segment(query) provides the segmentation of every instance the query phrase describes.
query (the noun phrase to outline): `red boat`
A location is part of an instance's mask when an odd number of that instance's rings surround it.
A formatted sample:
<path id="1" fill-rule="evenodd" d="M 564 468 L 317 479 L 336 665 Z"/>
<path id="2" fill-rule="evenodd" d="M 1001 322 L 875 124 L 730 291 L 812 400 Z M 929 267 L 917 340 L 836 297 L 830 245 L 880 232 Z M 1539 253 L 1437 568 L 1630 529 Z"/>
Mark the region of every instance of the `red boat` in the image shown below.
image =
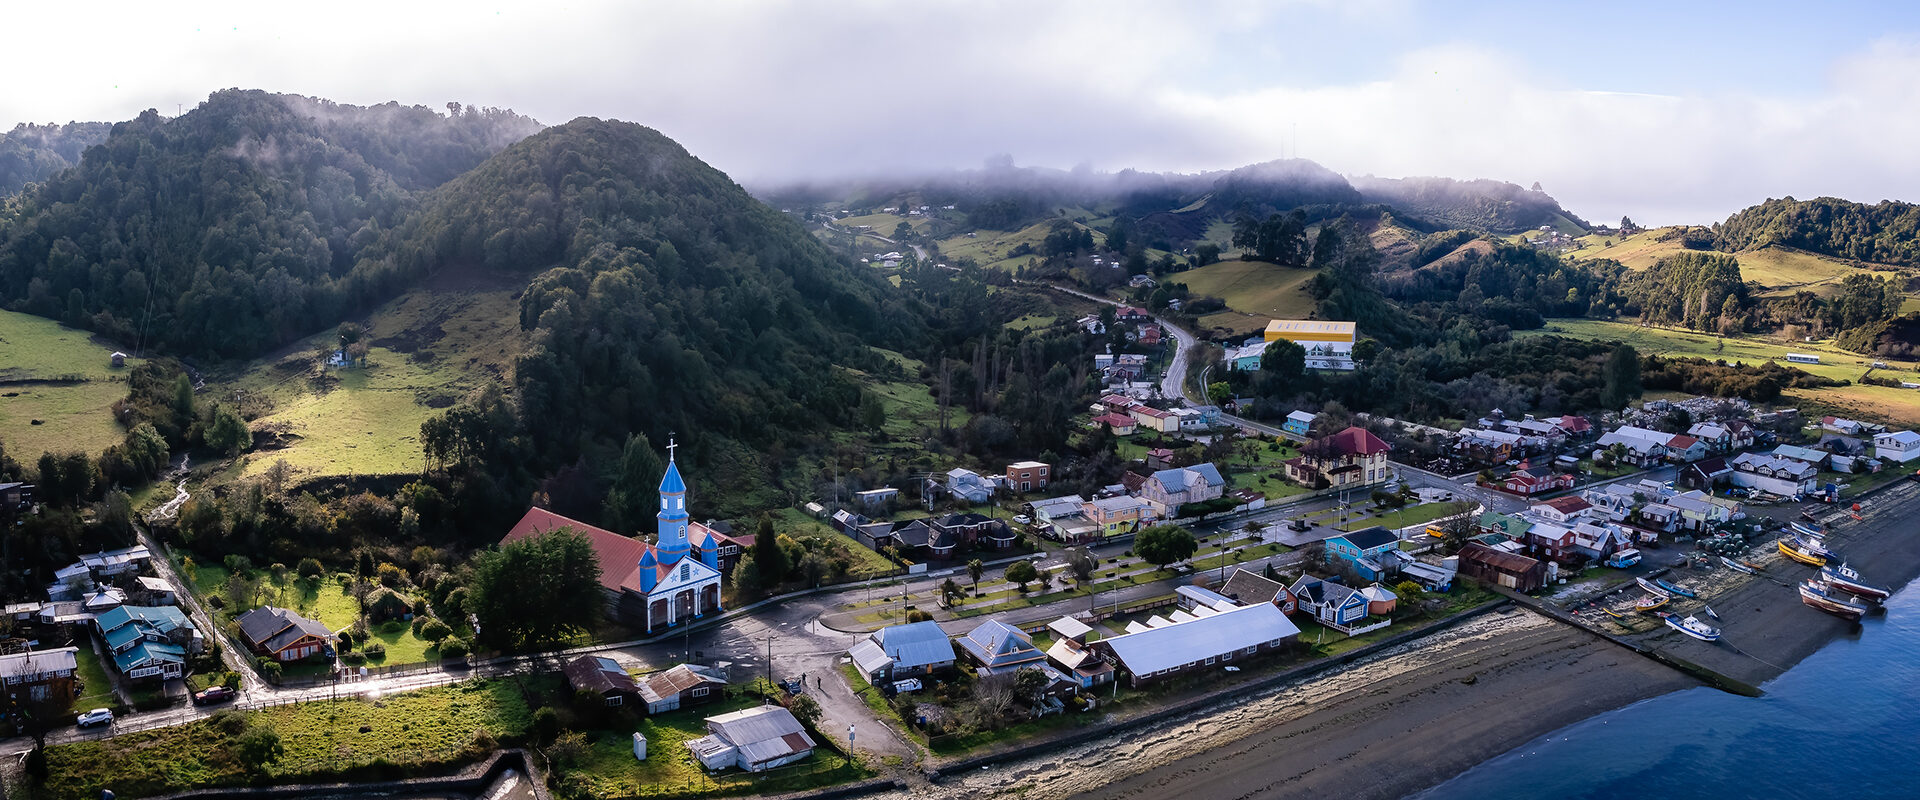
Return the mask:
<path id="1" fill-rule="evenodd" d="M 1817 579 L 1809 579 L 1799 584 L 1799 591 L 1803 601 L 1807 605 L 1850 621 L 1858 621 L 1869 611 L 1865 606 L 1842 599 L 1834 594 L 1829 584 Z"/>

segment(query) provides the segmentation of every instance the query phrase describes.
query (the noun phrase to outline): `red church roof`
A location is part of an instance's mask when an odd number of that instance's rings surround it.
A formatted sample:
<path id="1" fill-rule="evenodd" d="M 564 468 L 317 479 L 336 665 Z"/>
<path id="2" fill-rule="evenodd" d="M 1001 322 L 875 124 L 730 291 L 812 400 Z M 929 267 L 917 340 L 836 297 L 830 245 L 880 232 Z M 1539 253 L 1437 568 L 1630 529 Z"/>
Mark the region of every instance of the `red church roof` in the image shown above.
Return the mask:
<path id="1" fill-rule="evenodd" d="M 560 528 L 571 528 L 586 535 L 594 550 L 601 567 L 600 583 L 606 590 L 617 592 L 626 587 L 639 592 L 638 564 L 643 554 L 654 549 L 648 543 L 574 520 L 541 508 L 535 507 L 530 509 L 502 540 L 503 544 L 544 534 Z"/>

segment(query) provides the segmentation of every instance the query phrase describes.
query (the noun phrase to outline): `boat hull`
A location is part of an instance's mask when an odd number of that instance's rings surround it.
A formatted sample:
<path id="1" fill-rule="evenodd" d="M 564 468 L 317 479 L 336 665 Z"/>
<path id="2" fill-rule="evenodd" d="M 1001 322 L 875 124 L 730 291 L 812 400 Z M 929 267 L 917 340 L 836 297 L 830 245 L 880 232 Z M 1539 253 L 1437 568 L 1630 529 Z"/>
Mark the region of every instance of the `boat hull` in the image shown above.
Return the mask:
<path id="1" fill-rule="evenodd" d="M 1741 562 L 1730 559 L 1725 557 L 1721 557 L 1721 561 L 1727 568 L 1749 575 L 1755 574 L 1755 570 L 1751 567 Z"/>
<path id="2" fill-rule="evenodd" d="M 1671 594 L 1688 598 L 1696 598 L 1697 594 L 1692 591 L 1662 580 L 1663 581 L 1655 581 L 1657 585 Z"/>
<path id="3" fill-rule="evenodd" d="M 1653 596 L 1649 596 L 1641 600 L 1636 603 L 1636 610 L 1644 613 L 1654 611 L 1667 605 L 1669 601 L 1667 597 Z"/>
<path id="4" fill-rule="evenodd" d="M 1804 564 L 1818 567 L 1826 565 L 1826 558 L 1802 551 L 1782 540 L 1778 545 L 1779 552 L 1791 560 Z"/>
<path id="5" fill-rule="evenodd" d="M 1721 635 L 1718 629 L 1710 626 L 1700 626 L 1703 630 L 1689 625 L 1684 621 L 1679 620 L 1672 616 L 1668 616 L 1665 621 L 1667 626 L 1689 637 L 1706 642 L 1717 642 Z M 1698 622 L 1691 619 L 1687 621 Z"/>
<path id="6" fill-rule="evenodd" d="M 1668 599 L 1672 596 L 1670 592 L 1649 580 L 1645 578 L 1636 578 L 1636 584 L 1650 595 L 1663 599 Z"/>
<path id="7" fill-rule="evenodd" d="M 1891 597 L 1891 590 L 1844 577 L 1834 572 L 1830 567 L 1822 570 L 1822 577 L 1833 587 L 1862 598 L 1878 602 Z"/>
<path id="8" fill-rule="evenodd" d="M 1804 604 L 1850 621 L 1858 622 L 1868 610 L 1859 605 L 1845 602 L 1832 597 L 1819 590 L 1802 584 L 1799 591 Z"/>

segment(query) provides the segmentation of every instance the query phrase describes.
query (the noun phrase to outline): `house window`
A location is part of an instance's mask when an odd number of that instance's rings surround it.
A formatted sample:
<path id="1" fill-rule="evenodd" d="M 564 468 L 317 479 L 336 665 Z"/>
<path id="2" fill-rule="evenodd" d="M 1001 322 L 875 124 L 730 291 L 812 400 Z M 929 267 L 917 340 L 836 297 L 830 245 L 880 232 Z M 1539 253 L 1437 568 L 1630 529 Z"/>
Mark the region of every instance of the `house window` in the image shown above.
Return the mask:
<path id="1" fill-rule="evenodd" d="M 692 689 L 689 696 L 696 697 L 705 697 L 709 692 L 709 687 L 703 686 L 699 686 Z"/>
<path id="2" fill-rule="evenodd" d="M 1217 657 L 1208 657 L 1205 661 L 1205 665 L 1211 665 L 1216 663 Z"/>
<path id="3" fill-rule="evenodd" d="M 690 565 L 684 563 L 681 565 L 679 579 L 683 581 L 687 580 L 690 575 Z"/>
<path id="4" fill-rule="evenodd" d="M 1230 661 L 1234 656 L 1234 652 L 1230 651 L 1221 656 L 1221 660 L 1226 661 Z"/>
<path id="5" fill-rule="evenodd" d="M 624 697 L 618 694 L 605 697 L 604 706 L 611 707 L 622 706 L 624 702 Z"/>
<path id="6" fill-rule="evenodd" d="M 1244 651 L 1247 654 L 1252 654 L 1256 652 L 1258 648 L 1258 645 L 1246 647 Z"/>

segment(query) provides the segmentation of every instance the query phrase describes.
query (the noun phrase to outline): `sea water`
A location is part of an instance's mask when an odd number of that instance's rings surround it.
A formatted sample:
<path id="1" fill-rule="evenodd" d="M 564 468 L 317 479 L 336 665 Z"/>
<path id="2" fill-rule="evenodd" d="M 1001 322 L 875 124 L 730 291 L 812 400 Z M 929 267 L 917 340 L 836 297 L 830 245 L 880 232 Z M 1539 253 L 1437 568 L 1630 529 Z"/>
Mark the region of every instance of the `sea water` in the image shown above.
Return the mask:
<path id="1" fill-rule="evenodd" d="M 1508 752 L 1415 797 L 1423 800 L 1541 797 L 1558 800 L 1640 798 L 1720 800 L 1724 798 L 1848 798 L 1920 798 L 1920 590 L 1910 587 L 1888 601 L 1886 615 L 1869 616 L 1855 632 L 1831 643 L 1765 686 L 1762 698 L 1747 698 L 1701 687 L 1654 698 L 1583 721 Z"/>

